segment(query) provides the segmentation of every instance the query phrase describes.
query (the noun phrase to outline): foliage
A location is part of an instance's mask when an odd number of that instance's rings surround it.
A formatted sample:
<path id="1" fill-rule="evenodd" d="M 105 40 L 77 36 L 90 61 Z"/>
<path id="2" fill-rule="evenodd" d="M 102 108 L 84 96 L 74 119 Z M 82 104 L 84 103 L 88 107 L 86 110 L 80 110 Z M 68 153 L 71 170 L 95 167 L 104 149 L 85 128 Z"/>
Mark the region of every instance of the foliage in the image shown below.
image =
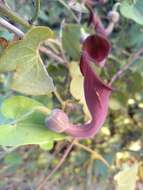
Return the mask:
<path id="1" fill-rule="evenodd" d="M 40 103 L 35 100 L 22 96 L 13 96 L 12 98 L 5 100 L 3 104 L 2 105 L 1 110 L 4 116 L 8 118 L 10 120 L 7 124 L 1 125 L 0 130 L 0 144 L 3 146 L 19 146 L 29 144 L 33 144 L 46 145 L 47 149 L 52 147 L 54 140 L 62 140 L 64 137 L 61 135 L 53 133 L 55 132 L 50 131 L 43 127 L 44 123 L 44 117 L 41 113 L 37 113 L 42 109 L 47 109 L 44 105 Z"/>
<path id="2" fill-rule="evenodd" d="M 46 0 L 41 2 L 40 14 L 29 31 L 22 26 L 7 17 L 1 17 L 5 18 L 25 33 L 24 38 L 19 40 L 14 33 L 0 26 L 0 39 L 5 39 L 8 44 L 7 49 L 0 43 L 0 103 L 1 107 L 0 120 L 0 144 L 2 145 L 0 151 L 0 180 L 0 190 L 13 189 L 36 189 L 41 180 L 56 166 L 69 144 L 70 137 L 66 135 L 56 133 L 46 128 L 45 123 L 45 117 L 50 116 L 50 112 L 56 108 L 60 108 L 68 114 L 72 123 L 81 123 L 88 121 L 89 115 L 85 102 L 83 94 L 83 77 L 79 70 L 79 63 L 82 50 L 81 42 L 86 36 L 95 32 L 94 27 L 86 25 L 89 20 L 88 8 L 80 1 L 65 1 L 61 0 L 53 1 Z M 46 184 L 45 189 L 55 189 L 59 190 L 70 189 L 95 189 L 104 190 L 115 189 L 122 190 L 126 189 L 133 190 L 142 190 L 143 186 L 142 147 L 143 138 L 142 134 L 143 130 L 143 75 L 142 56 L 140 56 L 123 74 L 120 78 L 113 83 L 113 92 L 110 99 L 108 116 L 103 126 L 94 138 L 81 141 L 82 145 L 96 152 L 109 163 L 110 169 L 98 157 L 94 157 L 89 150 L 83 149 L 76 144 L 61 169 L 53 175 L 50 181 Z M 109 38 L 112 47 L 106 64 L 104 69 L 95 68 L 96 72 L 107 82 L 121 69 L 128 63 L 129 58 L 143 46 L 143 34 L 142 30 L 143 20 L 143 2 L 140 0 L 125 0 L 117 2 L 117 4 L 112 1 L 107 1 L 102 6 L 96 2 L 93 6 L 93 10 L 104 20 L 104 26 L 108 25 L 108 12 L 113 9 L 120 12 L 120 20 L 115 25 L 114 29 Z M 35 8 L 30 0 L 7 0 L 8 6 L 24 19 L 30 21 L 34 14 Z M 132 182 L 129 187 L 128 181 Z"/>
<path id="3" fill-rule="evenodd" d="M 126 17 L 133 20 L 139 24 L 143 25 L 143 2 L 139 0 L 135 1 L 134 3 L 130 4 L 129 2 L 125 1 L 122 2 L 120 9 L 122 14 Z"/>
<path id="4" fill-rule="evenodd" d="M 0 58 L 1 65 L 0 66 L 0 72 L 2 72 L 15 71 L 13 76 L 11 80 L 12 80 L 11 88 L 17 91 L 31 95 L 43 95 L 48 93 L 54 90 L 54 86 L 52 80 L 49 76 L 43 64 L 37 49 L 40 43 L 45 40 L 53 37 L 53 34 L 51 30 L 47 27 L 34 27 L 25 35 L 24 39 L 21 40 L 9 46 L 6 51 L 5 50 Z M 15 58 L 16 55 L 16 60 Z"/>

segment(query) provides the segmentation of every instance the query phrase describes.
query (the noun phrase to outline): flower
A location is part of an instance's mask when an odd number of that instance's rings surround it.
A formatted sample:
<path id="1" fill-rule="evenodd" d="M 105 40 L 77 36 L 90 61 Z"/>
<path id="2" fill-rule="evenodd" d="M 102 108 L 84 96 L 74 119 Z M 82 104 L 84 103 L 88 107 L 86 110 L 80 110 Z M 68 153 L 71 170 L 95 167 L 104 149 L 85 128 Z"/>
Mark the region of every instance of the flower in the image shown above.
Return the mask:
<path id="1" fill-rule="evenodd" d="M 106 118 L 108 110 L 108 104 L 110 95 L 112 91 L 112 89 L 109 85 L 104 83 L 100 77 L 96 74 L 92 66 L 95 64 L 98 66 L 103 67 L 106 61 L 108 55 L 110 51 L 110 45 L 108 41 L 105 36 L 103 36 L 98 34 L 96 35 L 91 35 L 87 37 L 83 43 L 83 49 L 80 62 L 80 68 L 82 73 L 84 77 L 84 92 L 87 105 L 92 117 L 91 121 L 88 123 L 81 125 L 72 124 L 69 120 L 67 116 L 63 111 L 59 109 L 53 110 L 53 111 L 50 117 L 46 118 L 46 126 L 55 131 L 60 132 L 62 132 L 61 131 L 74 137 L 82 139 L 86 138 L 93 137 L 102 126 Z"/>

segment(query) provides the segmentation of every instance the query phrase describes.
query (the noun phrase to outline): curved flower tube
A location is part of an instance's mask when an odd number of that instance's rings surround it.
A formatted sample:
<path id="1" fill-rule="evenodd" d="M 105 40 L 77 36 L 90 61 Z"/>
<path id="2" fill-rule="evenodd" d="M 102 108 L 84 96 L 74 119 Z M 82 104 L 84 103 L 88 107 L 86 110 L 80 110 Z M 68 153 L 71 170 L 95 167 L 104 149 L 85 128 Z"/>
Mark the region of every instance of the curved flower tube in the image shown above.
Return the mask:
<path id="1" fill-rule="evenodd" d="M 63 132 L 77 138 L 83 139 L 86 138 L 93 137 L 101 127 L 106 119 L 108 108 L 109 97 L 112 91 L 111 87 L 103 82 L 96 74 L 92 67 L 91 62 L 101 67 L 103 67 L 110 50 L 110 45 L 107 39 L 104 37 L 100 35 L 94 35 L 87 37 L 87 38 L 83 43 L 83 52 L 81 57 L 80 64 L 81 71 L 84 77 L 84 92 L 87 105 L 92 117 L 92 119 L 89 123 L 81 125 L 75 125 L 70 122 L 67 115 L 62 110 L 58 109 L 53 110 L 53 111 L 50 117 L 47 117 L 45 122 L 47 127 L 57 132 Z"/>

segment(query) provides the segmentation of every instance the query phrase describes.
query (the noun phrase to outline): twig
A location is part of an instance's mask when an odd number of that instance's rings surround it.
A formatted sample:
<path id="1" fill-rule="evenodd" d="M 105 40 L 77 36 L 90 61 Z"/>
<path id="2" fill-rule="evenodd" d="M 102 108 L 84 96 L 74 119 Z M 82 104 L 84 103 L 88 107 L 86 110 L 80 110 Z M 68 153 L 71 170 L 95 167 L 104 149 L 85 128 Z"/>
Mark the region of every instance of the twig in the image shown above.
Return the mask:
<path id="1" fill-rule="evenodd" d="M 21 30 L 14 26 L 4 19 L 2 18 L 0 18 L 0 24 L 3 28 L 4 27 L 10 31 L 11 31 L 17 35 L 17 36 L 22 37 L 24 36 L 24 34 Z"/>
<path id="2" fill-rule="evenodd" d="M 107 167 L 110 167 L 107 161 L 99 154 L 93 150 L 86 146 L 77 142 L 73 143 L 78 146 L 78 147 L 83 149 L 90 153 L 91 153 L 93 159 L 97 159 L 102 161 Z"/>
<path id="3" fill-rule="evenodd" d="M 37 188 L 36 190 L 42 190 L 43 189 L 47 182 L 53 175 L 61 166 L 64 162 L 71 150 L 76 140 L 77 139 L 73 139 L 71 143 L 64 154 L 57 166 L 53 169 L 50 173 L 41 183 Z"/>
<path id="4" fill-rule="evenodd" d="M 120 69 L 111 79 L 109 83 L 110 86 L 114 81 L 115 81 L 122 76 L 127 69 L 129 69 L 129 68 L 133 63 L 135 61 L 140 58 L 140 56 L 143 52 L 143 48 L 141 48 L 141 49 L 132 55 L 129 59 L 128 63 L 123 66 L 124 67 Z"/>
<path id="5" fill-rule="evenodd" d="M 64 101 L 56 89 L 53 93 L 61 105 L 63 110 L 64 110 L 65 106 L 65 102 Z"/>
<path id="6" fill-rule="evenodd" d="M 66 66 L 65 61 L 60 57 L 45 47 L 43 46 L 41 46 L 40 49 L 41 52 L 46 54 L 47 55 L 51 58 L 58 62 L 59 63 L 64 65 L 65 66 Z"/>
<path id="7" fill-rule="evenodd" d="M 58 2 L 62 4 L 69 12 L 77 23 L 78 23 L 78 19 L 74 13 L 69 6 L 64 0 L 58 0 Z"/>
<path id="8" fill-rule="evenodd" d="M 24 28 L 29 29 L 31 28 L 31 25 L 26 21 L 22 18 L 16 13 L 3 4 L 1 2 L 0 7 L 0 15 L 6 16 L 7 17 L 11 20 L 23 26 Z"/>
<path id="9" fill-rule="evenodd" d="M 53 41 L 53 39 L 49 39 L 49 43 L 50 42 L 56 45 L 57 45 L 60 50 L 61 55 L 66 65 L 67 64 L 68 66 L 68 61 L 65 55 L 63 48 L 61 44 L 62 44 L 61 39 L 60 40 L 60 41 L 54 39 Z M 48 44 L 47 43 L 47 45 L 48 45 Z"/>
<path id="10" fill-rule="evenodd" d="M 35 0 L 34 4 L 35 8 L 35 13 L 32 19 L 31 18 L 31 23 L 32 23 L 37 20 L 38 16 L 39 16 L 40 8 L 40 0 Z"/>

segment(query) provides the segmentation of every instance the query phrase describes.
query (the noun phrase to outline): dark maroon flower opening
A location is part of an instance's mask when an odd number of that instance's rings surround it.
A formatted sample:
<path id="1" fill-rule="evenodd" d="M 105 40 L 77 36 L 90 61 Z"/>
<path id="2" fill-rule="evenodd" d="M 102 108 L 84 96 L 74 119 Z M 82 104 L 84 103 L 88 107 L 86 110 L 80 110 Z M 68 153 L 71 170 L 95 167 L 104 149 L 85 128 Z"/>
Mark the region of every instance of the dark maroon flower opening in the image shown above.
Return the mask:
<path id="1" fill-rule="evenodd" d="M 97 65 L 98 66 L 104 66 L 104 64 L 106 60 L 110 50 L 110 45 L 107 39 L 104 37 L 100 35 L 92 35 L 87 38 L 83 43 L 83 50 L 80 62 L 80 66 L 82 73 L 84 77 L 84 92 L 87 105 L 92 117 L 92 119 L 89 123 L 82 125 L 74 125 L 69 121 L 67 116 L 62 110 L 56 109 L 53 112 L 50 117 L 46 118 L 46 126 L 51 129 L 57 132 L 64 132 L 74 137 L 82 139 L 86 138 L 93 137 L 101 127 L 103 124 L 105 120 L 107 115 L 109 98 L 110 95 L 112 90 L 110 86 L 106 84 L 101 80 L 99 76 L 97 76 L 95 72 L 91 66 L 91 61 Z"/>
<path id="2" fill-rule="evenodd" d="M 85 56 L 86 54 L 87 58 L 87 62 L 92 61 L 94 63 L 99 66 L 104 66 L 104 64 L 109 53 L 110 49 L 110 45 L 107 39 L 104 37 L 100 35 L 92 35 L 88 37 L 87 37 L 83 44 L 83 50 L 82 57 L 83 55 Z M 83 72 L 82 65 L 82 60 L 80 64 L 81 72 Z M 85 64 L 89 65 L 87 63 Z"/>

